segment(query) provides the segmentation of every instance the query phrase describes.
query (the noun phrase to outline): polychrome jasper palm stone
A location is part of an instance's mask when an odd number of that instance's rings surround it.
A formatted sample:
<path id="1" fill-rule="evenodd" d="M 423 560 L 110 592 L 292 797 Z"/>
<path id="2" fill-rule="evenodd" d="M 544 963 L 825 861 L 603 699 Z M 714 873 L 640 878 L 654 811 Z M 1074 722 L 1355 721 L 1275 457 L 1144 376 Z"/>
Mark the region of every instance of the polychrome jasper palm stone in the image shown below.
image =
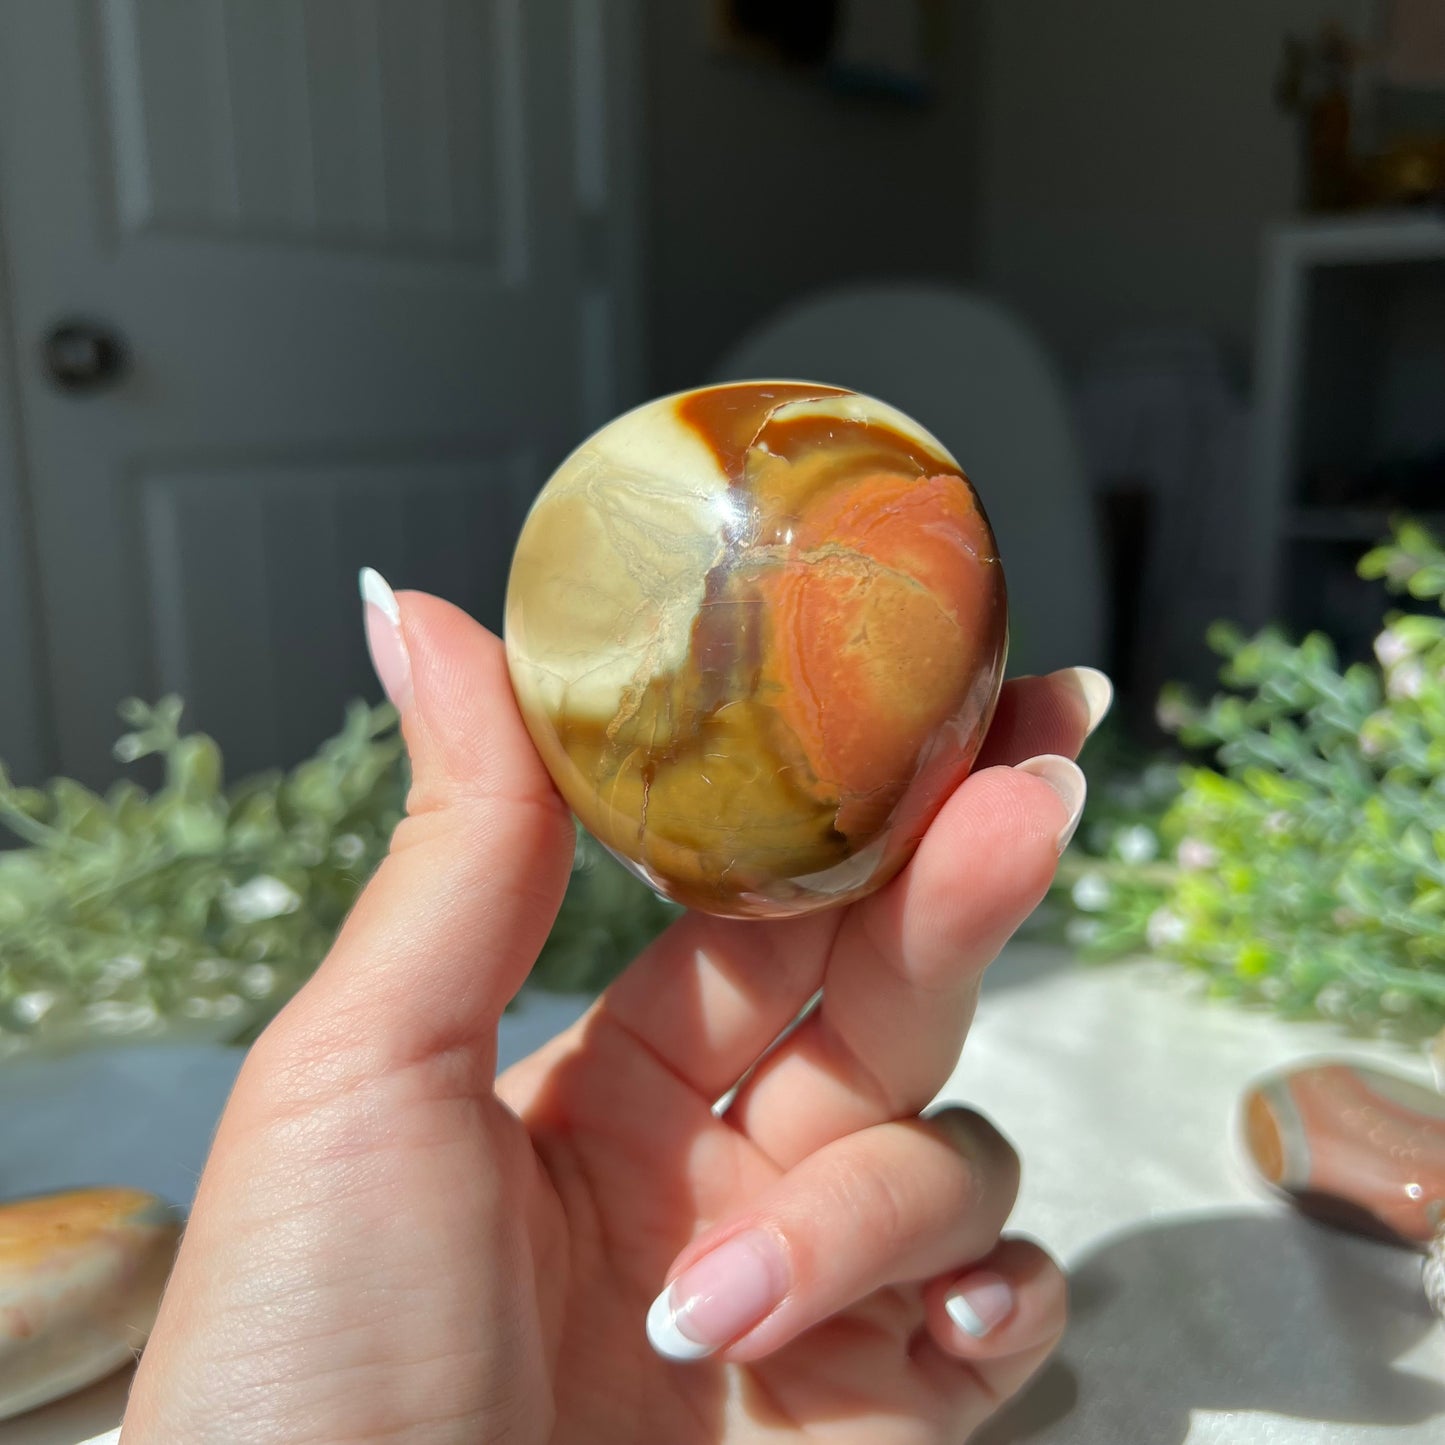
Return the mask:
<path id="1" fill-rule="evenodd" d="M 936 438 L 886 403 L 833 386 L 760 381 L 703 388 L 656 400 L 615 419 L 572 453 L 538 496 L 517 544 L 506 602 L 506 641 L 513 686 L 531 736 L 564 798 L 591 833 L 662 895 L 704 911 L 737 918 L 799 914 L 853 900 L 881 886 L 904 864 L 937 809 L 973 763 L 998 696 L 1007 645 L 1005 583 L 992 531 L 968 477 Z"/>

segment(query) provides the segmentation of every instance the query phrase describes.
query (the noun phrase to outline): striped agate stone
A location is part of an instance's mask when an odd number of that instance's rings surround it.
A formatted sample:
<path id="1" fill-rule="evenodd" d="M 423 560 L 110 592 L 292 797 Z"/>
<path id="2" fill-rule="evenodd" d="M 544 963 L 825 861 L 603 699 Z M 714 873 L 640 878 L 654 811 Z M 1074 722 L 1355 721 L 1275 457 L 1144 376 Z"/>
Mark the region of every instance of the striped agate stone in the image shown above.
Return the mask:
<path id="1" fill-rule="evenodd" d="M 997 700 L 1007 644 L 1005 583 L 993 535 L 971 483 L 940 441 L 890 405 L 834 386 L 757 381 L 698 389 L 646 403 L 602 428 L 566 459 L 536 499 L 519 539 L 509 579 L 505 635 L 513 687 L 529 731 L 562 796 L 593 835 L 661 895 L 706 912 L 733 917 L 787 916 L 841 904 L 876 890 L 903 866 L 939 806 L 972 765 Z"/>
<path id="2" fill-rule="evenodd" d="M 133 1359 L 153 1324 L 181 1233 L 181 1214 L 155 1196 L 129 1188 L 89 1188 L 0 1202 L 0 1420 L 60 1397 L 108 1375 Z"/>
<path id="3" fill-rule="evenodd" d="M 1445 1095 L 1402 1077 L 1359 1064 L 1328 1061 L 1303 1066 L 1262 1080 L 1247 1093 L 1243 1102 L 1242 1132 L 1245 1151 L 1263 1178 L 1313 1215 L 1361 1232 L 1412 1245 L 1424 1245 L 1445 1223 Z"/>

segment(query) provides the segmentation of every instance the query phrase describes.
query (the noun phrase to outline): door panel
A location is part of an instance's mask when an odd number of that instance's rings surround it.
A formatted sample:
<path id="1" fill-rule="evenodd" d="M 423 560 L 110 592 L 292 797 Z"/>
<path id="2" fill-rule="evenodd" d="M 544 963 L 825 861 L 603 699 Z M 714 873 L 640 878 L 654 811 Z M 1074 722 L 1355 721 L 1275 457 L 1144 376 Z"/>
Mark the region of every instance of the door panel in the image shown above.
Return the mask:
<path id="1" fill-rule="evenodd" d="M 160 6 L 152 0 L 113 0 L 98 10 L 118 211 L 124 230 L 274 239 L 295 244 L 358 245 L 394 254 L 447 255 L 499 270 L 504 258 L 516 262 L 522 209 L 521 176 L 506 160 L 524 144 L 521 95 L 512 75 L 522 63 L 517 0 L 231 0 L 197 0 Z"/>
<path id="2" fill-rule="evenodd" d="M 506 559 L 526 504 L 552 465 L 610 410 L 635 399 L 632 260 L 630 99 L 627 6 L 588 0 L 32 0 L 0 6 L 0 189 L 12 258 L 28 485 L 34 514 L 57 763 L 91 782 L 108 779 L 118 700 L 182 690 L 192 723 L 214 732 L 238 765 L 291 762 L 337 725 L 346 696 L 377 693 L 361 665 L 353 572 L 366 562 L 397 583 L 439 589 L 497 619 Z M 40 340 L 59 318 L 98 317 L 123 338 L 132 368 L 118 387 L 82 396 L 58 390 L 32 360 Z"/>
<path id="3" fill-rule="evenodd" d="M 245 719 L 226 758 L 233 774 L 273 765 L 293 733 L 322 738 L 338 724 L 334 701 L 374 690 L 357 617 L 354 577 L 363 564 L 400 578 L 426 574 L 429 586 L 499 629 L 509 548 L 538 475 L 536 459 L 524 451 L 503 457 L 491 452 L 470 457 L 316 461 L 306 465 L 226 465 L 196 460 L 180 470 L 154 472 L 139 479 L 155 672 L 162 690 L 183 694 L 199 715 Z M 318 646 L 321 638 L 336 638 L 336 646 Z"/>

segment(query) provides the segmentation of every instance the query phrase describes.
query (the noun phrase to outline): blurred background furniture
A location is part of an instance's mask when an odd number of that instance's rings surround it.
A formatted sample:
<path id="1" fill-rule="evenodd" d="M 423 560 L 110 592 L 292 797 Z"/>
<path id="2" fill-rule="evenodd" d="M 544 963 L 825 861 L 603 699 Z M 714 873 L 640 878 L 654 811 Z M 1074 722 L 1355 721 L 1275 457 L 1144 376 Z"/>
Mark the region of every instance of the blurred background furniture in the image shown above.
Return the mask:
<path id="1" fill-rule="evenodd" d="M 1391 511 L 1406 511 L 1445 524 L 1445 216 L 1403 213 L 1280 224 L 1265 235 L 1256 353 L 1257 441 L 1239 554 L 1245 569 L 1245 616 L 1255 625 L 1276 617 L 1295 628 L 1323 628 L 1349 653 L 1362 654 L 1371 634 L 1371 597 L 1352 573 L 1358 555 L 1386 532 Z"/>
<path id="2" fill-rule="evenodd" d="M 1240 614 L 1240 586 L 1234 542 L 1248 486 L 1249 419 L 1245 402 L 1229 375 L 1222 349 L 1207 333 L 1195 328 L 1138 328 L 1124 332 L 1096 350 L 1085 364 L 1076 400 L 1088 474 L 1106 540 L 1111 621 L 1110 667 L 1119 700 L 1115 716 L 1146 730 L 1162 685 L 1177 680 L 1208 688 L 1216 665 L 1200 642 L 1210 623 Z"/>
<path id="3" fill-rule="evenodd" d="M 849 287 L 810 297 L 769 318 L 738 341 L 710 371 L 714 381 L 760 378 L 826 380 L 882 398 L 918 419 L 950 449 L 980 491 L 1005 561 L 1010 607 L 1010 673 L 1039 673 L 1076 663 L 1104 664 L 1105 603 L 1097 535 L 1068 396 L 1050 361 L 1026 328 L 999 305 L 955 288 L 911 284 Z"/>

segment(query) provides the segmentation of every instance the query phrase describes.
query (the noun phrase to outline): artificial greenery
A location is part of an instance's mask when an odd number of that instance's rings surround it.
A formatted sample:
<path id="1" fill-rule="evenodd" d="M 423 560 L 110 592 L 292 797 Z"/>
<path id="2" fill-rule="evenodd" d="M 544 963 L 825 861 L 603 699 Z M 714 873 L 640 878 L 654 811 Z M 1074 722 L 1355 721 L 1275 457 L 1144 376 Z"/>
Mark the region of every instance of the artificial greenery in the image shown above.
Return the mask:
<path id="1" fill-rule="evenodd" d="M 18 789 L 0 770 L 0 820 L 28 846 L 0 853 L 0 1054 L 83 1039 L 178 1031 L 225 1039 L 246 1038 L 294 991 L 323 955 L 400 814 L 404 793 L 401 746 L 391 710 L 352 705 L 342 731 L 290 774 L 268 774 L 225 789 L 219 748 L 208 736 L 179 733 L 182 703 L 173 697 L 151 707 L 132 699 L 120 708 L 131 729 L 116 746 L 117 759 L 129 764 L 154 755 L 162 764 L 163 784 L 152 792 L 121 780 L 103 797 L 61 777 L 42 789 Z"/>
<path id="2" fill-rule="evenodd" d="M 1105 775 L 1060 881 L 1073 913 L 1069 938 L 1094 957 L 1146 952 L 1204 972 L 1212 992 L 1258 1000 L 1289 1016 L 1321 1016 L 1364 1030 L 1414 1034 L 1445 1026 L 1445 618 L 1416 612 L 1389 612 L 1374 644 L 1376 662 L 1341 667 L 1329 639 L 1315 633 L 1295 645 L 1276 627 L 1249 638 L 1225 624 L 1212 629 L 1209 642 L 1224 657 L 1223 691 L 1204 706 L 1173 690 L 1160 700 L 1160 720 L 1196 758 L 1176 767 L 1160 762 Z M 1365 555 L 1358 571 L 1419 603 L 1445 606 L 1445 551 L 1422 526 L 1404 522 L 1390 541 Z"/>
<path id="3" fill-rule="evenodd" d="M 238 1042 L 250 1038 L 311 973 L 382 854 L 404 807 L 407 770 L 393 710 L 352 704 L 342 731 L 296 768 L 224 787 L 221 755 L 212 738 L 180 733 L 181 702 L 171 697 L 152 707 L 132 699 L 120 711 L 131 729 L 116 746 L 120 762 L 159 758 L 164 780 L 152 793 L 124 780 L 102 797 L 63 777 L 38 790 L 15 787 L 0 768 L 0 821 L 27 846 L 0 852 L 0 1056 L 100 1039 L 176 1033 Z M 673 913 L 589 838 L 580 834 L 566 901 L 532 979 L 544 989 L 589 989 L 608 976 Z"/>

